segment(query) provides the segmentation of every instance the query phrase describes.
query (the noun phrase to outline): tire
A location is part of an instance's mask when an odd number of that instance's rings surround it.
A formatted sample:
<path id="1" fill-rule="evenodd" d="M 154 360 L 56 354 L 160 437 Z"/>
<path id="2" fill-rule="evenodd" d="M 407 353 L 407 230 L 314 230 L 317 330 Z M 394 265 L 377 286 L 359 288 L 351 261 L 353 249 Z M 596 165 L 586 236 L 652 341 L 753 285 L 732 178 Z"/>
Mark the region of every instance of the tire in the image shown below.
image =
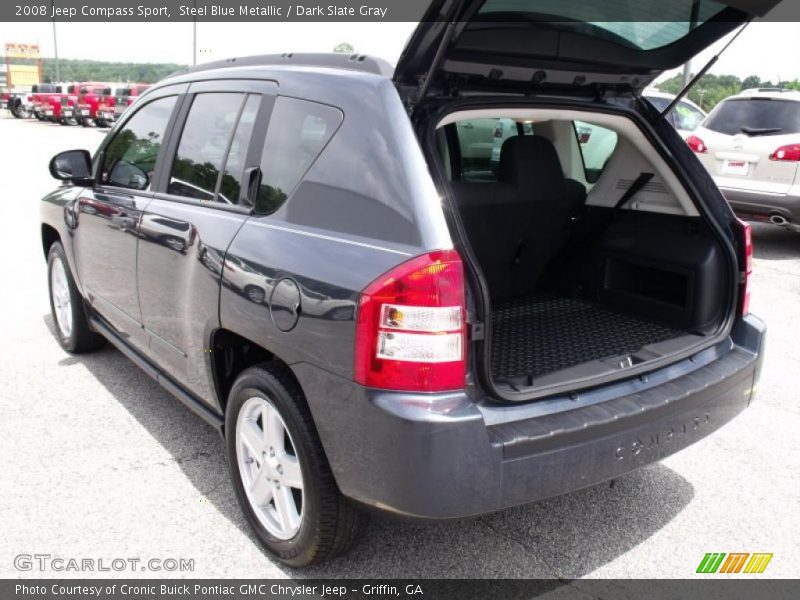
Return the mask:
<path id="1" fill-rule="evenodd" d="M 48 254 L 48 284 L 51 312 L 55 327 L 56 336 L 62 348 L 71 353 L 81 353 L 97 349 L 104 344 L 104 338 L 90 329 L 87 318 L 83 299 L 78 291 L 68 265 L 63 247 L 60 242 L 54 242 L 50 247 Z"/>
<path id="2" fill-rule="evenodd" d="M 285 564 L 296 567 L 306 566 L 345 553 L 359 537 L 367 523 L 367 517 L 340 493 L 326 458 L 302 392 L 288 368 L 279 364 L 264 363 L 244 370 L 231 387 L 226 413 L 226 446 L 235 492 L 245 514 L 263 546 Z M 286 507 L 288 497 L 292 502 L 299 522 L 280 518 L 278 499 Z M 275 432 L 278 425 L 283 425 L 283 444 L 273 442 L 278 437 L 264 432 L 263 425 L 268 422 L 267 432 Z M 300 480 L 302 489 L 288 483 Z M 255 481 L 261 482 L 260 486 L 250 486 Z M 253 492 L 245 492 L 245 484 Z M 255 458 L 261 448 L 261 458 Z"/>

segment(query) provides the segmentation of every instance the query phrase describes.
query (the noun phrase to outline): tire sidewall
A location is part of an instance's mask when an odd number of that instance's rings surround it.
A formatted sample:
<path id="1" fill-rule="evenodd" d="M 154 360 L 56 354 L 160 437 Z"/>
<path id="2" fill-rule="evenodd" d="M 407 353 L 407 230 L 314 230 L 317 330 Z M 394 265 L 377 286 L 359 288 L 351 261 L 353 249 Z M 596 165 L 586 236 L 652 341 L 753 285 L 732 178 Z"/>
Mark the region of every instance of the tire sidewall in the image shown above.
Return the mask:
<path id="1" fill-rule="evenodd" d="M 76 289 L 63 247 L 59 241 L 52 244 L 48 253 L 48 267 L 47 271 L 49 299 L 51 311 L 55 332 L 60 345 L 66 350 L 70 352 L 74 351 L 76 344 L 76 336 L 79 322 L 78 317 L 77 310 L 81 310 L 82 303 Z M 56 260 L 60 260 L 64 266 L 70 298 L 71 318 L 72 320 L 71 335 L 67 337 L 64 336 L 58 323 L 54 303 L 52 284 L 52 272 Z"/>
<path id="2" fill-rule="evenodd" d="M 284 388 L 266 372 L 261 369 L 243 372 L 230 392 L 226 413 L 225 432 L 226 449 L 236 495 L 251 526 L 262 543 L 286 563 L 300 565 L 307 563 L 306 556 L 314 552 L 321 509 L 321 501 L 318 475 L 319 469 L 312 459 L 313 453 L 309 451 L 307 439 L 298 423 L 300 416 L 291 397 Z M 269 401 L 278 410 L 291 437 L 303 476 L 303 516 L 300 530 L 293 538 L 282 540 L 271 535 L 258 520 L 247 498 L 239 469 L 236 451 L 236 429 L 239 413 L 245 401 L 253 397 L 260 397 Z"/>

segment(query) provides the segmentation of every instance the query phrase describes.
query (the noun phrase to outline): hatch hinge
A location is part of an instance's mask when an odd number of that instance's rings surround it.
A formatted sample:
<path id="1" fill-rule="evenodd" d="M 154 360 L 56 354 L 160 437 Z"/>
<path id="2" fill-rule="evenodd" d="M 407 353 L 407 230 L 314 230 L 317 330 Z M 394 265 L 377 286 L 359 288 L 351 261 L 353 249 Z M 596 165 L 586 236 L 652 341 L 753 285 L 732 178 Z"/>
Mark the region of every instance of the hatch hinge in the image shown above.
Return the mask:
<path id="1" fill-rule="evenodd" d="M 453 13 L 453 19 L 448 22 L 429 68 L 425 74 L 420 77 L 416 94 L 410 95 L 407 101 L 407 112 L 412 116 L 416 108 L 426 95 L 434 77 L 438 71 L 440 66 L 449 47 L 454 39 L 457 27 L 457 20 L 460 14 L 465 0 L 461 0 L 457 5 Z"/>

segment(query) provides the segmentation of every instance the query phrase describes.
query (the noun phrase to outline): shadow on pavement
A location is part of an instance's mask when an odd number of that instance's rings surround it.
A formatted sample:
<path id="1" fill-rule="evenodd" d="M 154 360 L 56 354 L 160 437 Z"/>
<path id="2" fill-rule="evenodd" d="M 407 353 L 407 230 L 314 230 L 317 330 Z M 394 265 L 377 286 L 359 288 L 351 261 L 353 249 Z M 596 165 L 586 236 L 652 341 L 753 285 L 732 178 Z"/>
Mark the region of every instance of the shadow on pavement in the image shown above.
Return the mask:
<path id="1" fill-rule="evenodd" d="M 754 246 L 754 255 L 755 259 L 776 260 L 795 260 L 800 258 L 800 233 L 795 232 L 775 225 L 751 222 Z"/>
<path id="2" fill-rule="evenodd" d="M 625 476 L 614 483 L 600 485 L 571 494 L 476 519 L 447 522 L 415 523 L 375 515 L 361 542 L 347 555 L 306 570 L 282 569 L 291 577 L 408 578 L 576 578 L 590 573 L 650 538 L 682 511 L 695 494 L 691 485 L 680 475 L 658 463 Z M 65 367 L 81 363 L 172 457 L 195 488 L 249 538 L 258 544 L 241 512 L 230 484 L 223 441 L 217 432 L 183 406 L 121 354 L 109 346 L 98 352 L 65 358 L 59 363 Z M 52 318 L 48 314 L 43 318 L 50 332 L 54 333 Z"/>

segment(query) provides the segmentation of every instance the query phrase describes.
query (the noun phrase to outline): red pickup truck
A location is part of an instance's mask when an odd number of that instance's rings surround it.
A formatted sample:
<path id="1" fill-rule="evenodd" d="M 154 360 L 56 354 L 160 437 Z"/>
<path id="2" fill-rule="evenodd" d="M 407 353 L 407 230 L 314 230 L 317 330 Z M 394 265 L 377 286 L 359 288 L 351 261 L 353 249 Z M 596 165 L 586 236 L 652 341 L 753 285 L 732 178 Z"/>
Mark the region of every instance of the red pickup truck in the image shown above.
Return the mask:
<path id="1" fill-rule="evenodd" d="M 53 113 L 52 105 L 48 101 L 49 96 L 53 94 L 61 94 L 63 89 L 62 85 L 46 83 L 44 84 L 37 84 L 32 87 L 31 104 L 31 113 L 39 120 L 51 120 Z"/>
<path id="2" fill-rule="evenodd" d="M 115 95 L 114 116 L 114 120 L 118 119 L 133 102 L 150 87 L 150 84 L 134 83 L 135 84 L 130 84 L 126 87 L 117 89 Z"/>
<path id="3" fill-rule="evenodd" d="M 111 84 L 98 82 L 87 82 L 79 84 L 78 95 L 78 101 L 76 107 L 76 118 L 79 123 L 85 127 L 97 125 L 98 111 L 103 96 L 109 96 L 111 93 Z"/>
<path id="4" fill-rule="evenodd" d="M 71 84 L 65 87 L 65 93 L 50 94 L 44 97 L 43 107 L 46 119 L 64 125 L 73 125 L 77 123 L 75 119 L 75 105 L 77 101 L 77 96 L 78 86 L 75 84 Z"/>

